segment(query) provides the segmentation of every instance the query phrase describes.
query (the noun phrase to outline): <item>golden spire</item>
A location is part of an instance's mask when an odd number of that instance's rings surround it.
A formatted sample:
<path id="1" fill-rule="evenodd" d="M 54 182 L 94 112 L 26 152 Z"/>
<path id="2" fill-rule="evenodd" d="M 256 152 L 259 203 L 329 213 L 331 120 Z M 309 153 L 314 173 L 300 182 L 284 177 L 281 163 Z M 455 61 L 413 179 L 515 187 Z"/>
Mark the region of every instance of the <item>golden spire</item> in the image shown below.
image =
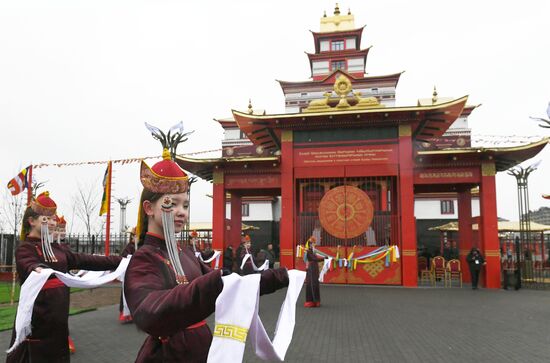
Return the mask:
<path id="1" fill-rule="evenodd" d="M 344 31 L 351 30 L 355 29 L 354 16 L 349 8 L 347 14 L 340 11 L 339 5 L 337 2 L 334 9 L 333 15 L 327 17 L 326 10 L 320 20 L 320 32 L 327 32 Z"/>
<path id="2" fill-rule="evenodd" d="M 437 102 L 438 98 L 438 95 L 435 84 L 434 86 L 433 95 L 432 99 L 432 103 L 435 104 Z"/>
<path id="3" fill-rule="evenodd" d="M 253 108 L 251 103 L 251 99 L 249 97 L 248 112 L 249 114 L 253 114 Z"/>

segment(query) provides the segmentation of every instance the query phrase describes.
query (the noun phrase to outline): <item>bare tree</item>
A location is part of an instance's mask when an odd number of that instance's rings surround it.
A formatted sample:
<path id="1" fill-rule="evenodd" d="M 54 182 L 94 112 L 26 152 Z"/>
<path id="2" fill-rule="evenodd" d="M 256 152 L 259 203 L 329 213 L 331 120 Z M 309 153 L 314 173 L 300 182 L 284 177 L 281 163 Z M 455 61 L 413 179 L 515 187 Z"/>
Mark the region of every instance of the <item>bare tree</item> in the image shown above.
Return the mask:
<path id="1" fill-rule="evenodd" d="M 6 223 L 9 229 L 17 235 L 17 231 L 20 230 L 21 223 L 23 215 L 25 210 L 26 204 L 26 193 L 22 193 L 17 196 L 13 196 L 8 190 L 6 190 L 3 197 L 2 206 L 2 224 Z"/>
<path id="2" fill-rule="evenodd" d="M 89 239 L 96 229 L 99 219 L 99 213 L 100 199 L 96 181 L 86 185 L 79 183 L 77 184 L 78 188 L 77 192 L 73 197 L 73 205 L 74 213 L 83 223 L 86 229 L 87 234 Z"/>

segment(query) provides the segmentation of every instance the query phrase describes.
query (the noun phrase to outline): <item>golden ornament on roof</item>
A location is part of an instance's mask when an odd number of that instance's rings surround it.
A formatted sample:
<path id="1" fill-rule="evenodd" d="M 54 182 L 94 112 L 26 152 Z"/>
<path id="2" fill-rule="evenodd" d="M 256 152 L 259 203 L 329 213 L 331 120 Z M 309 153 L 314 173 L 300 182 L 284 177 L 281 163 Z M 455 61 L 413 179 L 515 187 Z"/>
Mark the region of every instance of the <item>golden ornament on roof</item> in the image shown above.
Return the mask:
<path id="1" fill-rule="evenodd" d="M 312 100 L 307 108 L 302 111 L 307 113 L 314 112 L 323 112 L 340 110 L 373 108 L 386 107 L 380 103 L 376 97 L 370 97 L 362 98 L 360 92 L 352 92 L 353 89 L 352 84 L 349 78 L 342 74 L 335 81 L 333 88 L 338 97 L 336 98 L 331 98 L 332 94 L 331 92 L 326 92 L 323 99 Z"/>

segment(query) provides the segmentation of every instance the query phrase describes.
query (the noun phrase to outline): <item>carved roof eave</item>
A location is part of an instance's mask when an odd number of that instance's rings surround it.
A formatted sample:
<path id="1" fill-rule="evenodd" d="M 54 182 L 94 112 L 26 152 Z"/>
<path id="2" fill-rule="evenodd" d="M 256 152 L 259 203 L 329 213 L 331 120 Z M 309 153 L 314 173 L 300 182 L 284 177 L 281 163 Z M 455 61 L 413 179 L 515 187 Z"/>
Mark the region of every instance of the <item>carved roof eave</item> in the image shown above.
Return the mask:
<path id="1" fill-rule="evenodd" d="M 359 56 L 363 57 L 364 67 L 366 66 L 368 53 L 372 46 L 364 49 L 354 50 L 342 51 L 338 54 L 342 57 L 348 57 Z M 310 69 L 313 70 L 313 61 L 318 60 L 329 60 L 335 58 L 332 52 L 314 54 L 305 52 L 308 57 L 310 65 Z M 313 74 L 310 75 L 313 77 Z"/>
<path id="2" fill-rule="evenodd" d="M 341 120 L 345 120 L 347 125 L 354 127 L 360 126 L 366 123 L 383 125 L 396 124 L 404 122 L 410 123 L 413 127 L 413 131 L 422 128 L 430 127 L 435 128 L 432 124 L 438 123 L 438 135 L 442 135 L 459 116 L 465 106 L 468 95 L 449 102 L 427 106 L 416 106 L 358 109 L 338 110 L 321 112 L 263 115 L 252 115 L 232 109 L 233 116 L 239 127 L 255 145 L 274 150 L 280 149 L 281 129 L 333 128 Z"/>
<path id="3" fill-rule="evenodd" d="M 264 165 L 272 167 L 274 163 L 278 164 L 280 161 L 280 156 L 254 157 L 227 157 L 203 159 L 197 159 L 177 156 L 175 161 L 185 170 L 207 181 L 212 181 L 213 175 L 213 171 L 217 168 L 225 166 L 232 166 L 247 165 L 247 167 L 264 166 Z"/>
<path id="4" fill-rule="evenodd" d="M 427 161 L 456 156 L 479 156 L 480 159 L 489 160 L 495 160 L 496 171 L 504 171 L 519 164 L 524 161 L 536 156 L 546 145 L 550 140 L 550 138 L 544 138 L 539 141 L 523 145 L 510 147 L 491 148 L 477 147 L 454 149 L 446 149 L 436 150 L 418 151 L 416 156 L 421 157 Z"/>
<path id="5" fill-rule="evenodd" d="M 349 36 L 356 36 L 357 40 L 356 47 L 360 47 L 361 40 L 363 31 L 366 25 L 362 26 L 362 27 L 354 29 L 341 31 L 325 32 L 320 32 L 310 31 L 314 38 L 314 43 L 316 52 L 320 52 L 319 39 L 322 38 L 326 38 L 342 36 L 342 37 Z"/>
<path id="6" fill-rule="evenodd" d="M 372 76 L 358 77 L 354 76 L 342 70 L 335 70 L 329 74 L 324 78 L 320 80 L 291 81 L 275 80 L 280 84 L 284 94 L 286 88 L 290 88 L 295 86 L 298 87 L 310 85 L 320 85 L 327 81 L 327 79 L 331 78 L 335 73 L 340 72 L 344 74 L 354 82 L 358 82 L 365 81 L 369 82 L 378 81 L 382 81 L 387 80 L 394 81 L 396 87 L 401 75 L 406 71 L 385 75 Z"/>

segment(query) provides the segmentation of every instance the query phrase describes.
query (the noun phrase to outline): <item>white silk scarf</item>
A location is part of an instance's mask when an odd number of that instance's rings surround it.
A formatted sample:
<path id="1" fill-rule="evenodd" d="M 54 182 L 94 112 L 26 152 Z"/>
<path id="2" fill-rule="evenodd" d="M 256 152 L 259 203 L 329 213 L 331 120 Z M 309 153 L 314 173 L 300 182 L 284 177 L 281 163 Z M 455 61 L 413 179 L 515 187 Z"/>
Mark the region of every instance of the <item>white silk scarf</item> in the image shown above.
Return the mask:
<path id="1" fill-rule="evenodd" d="M 289 282 L 286 296 L 281 308 L 273 341 L 271 341 L 264 327 L 258 314 L 260 297 L 259 296 L 260 274 L 254 274 L 243 276 L 232 274 L 228 276 L 222 277 L 224 285 L 222 292 L 216 300 L 215 325 L 212 344 L 209 351 L 208 363 L 237 362 L 242 362 L 247 336 L 253 345 L 257 356 L 264 360 L 283 361 L 291 341 L 295 324 L 296 303 L 305 279 L 306 273 L 298 270 L 288 270 Z"/>
<path id="2" fill-rule="evenodd" d="M 7 354 L 11 352 L 32 333 L 31 320 L 35 301 L 42 288 L 52 274 L 55 274 L 67 287 L 90 288 L 94 288 L 110 282 L 116 279 L 122 280 L 130 260 L 129 258 L 123 258 L 115 271 L 110 273 L 104 271 L 100 277 L 95 273 L 89 275 L 87 274 L 82 277 L 75 276 L 48 268 L 44 268 L 40 273 L 34 271 L 30 274 L 21 287 L 19 302 L 15 323 L 16 338 L 13 345 L 7 350 Z"/>
<path id="3" fill-rule="evenodd" d="M 266 259 L 263 264 L 259 267 L 257 267 L 255 263 L 251 254 L 247 253 L 243 258 L 240 268 L 242 270 L 247 260 L 250 259 L 251 261 L 252 266 L 255 272 L 256 271 L 261 271 L 265 270 L 269 268 L 269 260 Z"/>

